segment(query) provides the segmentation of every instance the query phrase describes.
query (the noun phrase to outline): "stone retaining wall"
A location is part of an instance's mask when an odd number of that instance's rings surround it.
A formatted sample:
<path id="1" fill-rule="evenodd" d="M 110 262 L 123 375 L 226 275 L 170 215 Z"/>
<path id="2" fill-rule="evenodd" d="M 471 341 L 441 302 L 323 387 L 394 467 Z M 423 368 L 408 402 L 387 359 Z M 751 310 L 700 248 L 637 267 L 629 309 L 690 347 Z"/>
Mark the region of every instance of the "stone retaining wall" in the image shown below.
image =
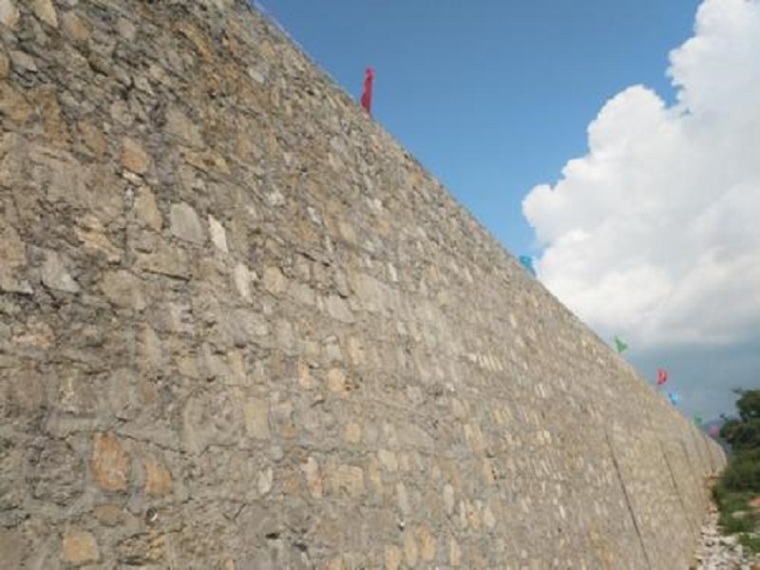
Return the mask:
<path id="1" fill-rule="evenodd" d="M 537 283 L 418 163 L 273 27 L 243 3 L 226 0 L 0 0 L 0 565 L 4 568 L 153 568 L 238 570 L 276 568 L 687 568 L 708 501 L 703 479 L 723 466 L 723 453 Z"/>

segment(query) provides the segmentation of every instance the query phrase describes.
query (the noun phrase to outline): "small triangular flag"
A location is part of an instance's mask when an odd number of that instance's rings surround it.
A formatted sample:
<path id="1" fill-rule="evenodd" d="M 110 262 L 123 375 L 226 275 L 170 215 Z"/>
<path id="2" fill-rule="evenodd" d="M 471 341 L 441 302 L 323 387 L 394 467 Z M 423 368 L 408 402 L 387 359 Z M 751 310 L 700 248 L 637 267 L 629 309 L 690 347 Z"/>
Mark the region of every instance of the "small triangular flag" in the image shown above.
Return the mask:
<path id="1" fill-rule="evenodd" d="M 624 339 L 619 336 L 615 336 L 614 339 L 616 349 L 618 354 L 620 354 L 625 351 L 628 347 L 628 345 Z"/>

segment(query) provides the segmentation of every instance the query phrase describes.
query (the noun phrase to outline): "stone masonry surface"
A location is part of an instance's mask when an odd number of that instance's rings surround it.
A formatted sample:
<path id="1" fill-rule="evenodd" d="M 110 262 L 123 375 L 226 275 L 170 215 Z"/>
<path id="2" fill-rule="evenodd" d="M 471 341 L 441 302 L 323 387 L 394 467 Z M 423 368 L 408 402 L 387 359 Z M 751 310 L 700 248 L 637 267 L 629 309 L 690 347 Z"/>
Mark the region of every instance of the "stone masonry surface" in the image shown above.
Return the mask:
<path id="1" fill-rule="evenodd" d="M 480 568 L 687 569 L 709 500 L 703 478 L 723 467 L 724 455 L 518 265 L 433 178 L 278 30 L 244 3 L 232 0 L 0 0 L 0 567 L 55 569 Z"/>

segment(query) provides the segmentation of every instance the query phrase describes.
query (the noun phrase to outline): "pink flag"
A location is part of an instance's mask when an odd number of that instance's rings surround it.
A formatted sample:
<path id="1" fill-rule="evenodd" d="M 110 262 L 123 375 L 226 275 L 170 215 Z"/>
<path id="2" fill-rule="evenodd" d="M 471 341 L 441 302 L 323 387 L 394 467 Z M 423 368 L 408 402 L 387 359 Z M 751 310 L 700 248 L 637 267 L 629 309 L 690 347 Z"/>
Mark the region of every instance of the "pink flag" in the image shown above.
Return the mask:
<path id="1" fill-rule="evenodd" d="M 720 428 L 716 425 L 712 425 L 709 429 L 709 435 L 714 438 L 718 437 L 720 433 Z"/>
<path id="2" fill-rule="evenodd" d="M 661 386 L 665 384 L 666 383 L 668 378 L 668 374 L 666 370 L 662 369 L 658 369 L 657 372 L 657 386 Z"/>
<path id="3" fill-rule="evenodd" d="M 363 92 L 361 98 L 361 105 L 367 112 L 371 114 L 372 91 L 374 75 L 374 70 L 370 67 L 366 69 L 365 76 Z"/>

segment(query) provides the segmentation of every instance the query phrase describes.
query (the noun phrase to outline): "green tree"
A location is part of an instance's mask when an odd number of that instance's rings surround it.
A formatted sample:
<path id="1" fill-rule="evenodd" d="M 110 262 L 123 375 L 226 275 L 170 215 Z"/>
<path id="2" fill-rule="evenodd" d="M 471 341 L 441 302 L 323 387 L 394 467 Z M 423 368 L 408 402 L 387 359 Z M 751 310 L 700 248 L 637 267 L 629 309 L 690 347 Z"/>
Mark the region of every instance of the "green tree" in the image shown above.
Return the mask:
<path id="1" fill-rule="evenodd" d="M 741 395 L 736 404 L 739 415 L 742 420 L 747 421 L 756 420 L 760 419 L 760 390 L 738 390 L 737 392 Z"/>
<path id="2" fill-rule="evenodd" d="M 721 427 L 720 435 L 730 446 L 733 453 L 720 479 L 720 486 L 722 490 L 732 492 L 747 492 L 760 493 L 760 390 L 746 390 L 738 389 L 733 391 L 740 396 L 736 404 L 738 417 L 726 419 Z"/>
<path id="3" fill-rule="evenodd" d="M 760 448 L 760 390 L 752 390 L 734 389 L 735 393 L 740 396 L 736 404 L 739 418 L 726 419 L 721 427 L 720 434 L 723 439 L 729 443 L 733 452 L 738 453 Z"/>

